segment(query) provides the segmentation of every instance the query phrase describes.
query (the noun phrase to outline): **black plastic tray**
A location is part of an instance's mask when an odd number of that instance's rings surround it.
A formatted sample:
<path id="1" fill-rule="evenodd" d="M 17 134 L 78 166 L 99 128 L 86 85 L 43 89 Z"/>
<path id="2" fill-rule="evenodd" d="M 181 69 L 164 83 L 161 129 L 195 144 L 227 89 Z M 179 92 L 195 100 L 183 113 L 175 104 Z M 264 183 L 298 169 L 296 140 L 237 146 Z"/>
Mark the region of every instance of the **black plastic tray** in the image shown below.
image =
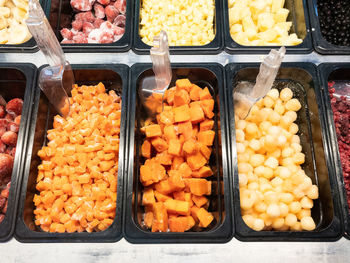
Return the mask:
<path id="1" fill-rule="evenodd" d="M 56 113 L 52 106 L 48 102 L 46 97 L 37 86 L 33 106 L 28 132 L 29 134 L 26 155 L 23 166 L 25 167 L 20 197 L 15 235 L 16 239 L 21 242 L 117 242 L 122 236 L 122 208 L 124 176 L 124 165 L 125 121 L 127 105 L 126 101 L 127 97 L 128 74 L 129 70 L 126 65 L 108 65 L 102 64 L 100 65 L 72 65 L 74 72 L 76 83 L 80 85 L 95 85 L 99 82 L 103 82 L 107 90 L 112 89 L 122 96 L 122 109 L 120 138 L 117 199 L 116 216 L 112 225 L 106 230 L 100 232 L 62 233 L 51 233 L 45 232 L 35 225 L 33 211 L 34 206 L 33 201 L 33 197 L 36 192 L 37 167 L 40 162 L 40 158 L 37 155 L 38 150 L 45 144 L 46 132 L 52 123 L 53 118 Z"/>
<path id="2" fill-rule="evenodd" d="M 350 63 L 325 63 L 318 66 L 319 72 L 319 76 L 321 80 L 321 85 L 322 93 L 324 101 L 325 113 L 325 118 L 327 119 L 327 123 L 329 127 L 329 137 L 328 141 L 330 149 L 330 155 L 335 171 L 335 176 L 338 182 L 339 192 L 344 220 L 344 236 L 350 239 L 350 215 L 347 200 L 345 188 L 341 162 L 339 152 L 337 137 L 335 129 L 335 125 L 333 117 L 333 112 L 331 106 L 328 88 L 328 80 L 350 80 Z"/>
<path id="3" fill-rule="evenodd" d="M 105 44 L 95 44 L 91 43 L 87 44 L 60 44 L 65 52 L 110 52 L 112 51 L 117 52 L 121 52 L 128 51 L 131 45 L 132 27 L 133 14 L 132 10 L 133 6 L 133 0 L 127 0 L 126 18 L 125 31 L 123 36 L 117 41 L 113 43 Z M 70 5 L 70 0 L 47 0 L 46 7 L 49 21 L 59 42 L 61 42 L 63 39 L 60 33 L 60 30 L 65 27 L 71 29 L 71 22 L 74 17 L 75 13 Z"/>
<path id="4" fill-rule="evenodd" d="M 131 74 L 133 77 L 130 81 L 130 85 L 128 125 L 128 145 L 125 147 L 130 150 L 127 154 L 128 159 L 127 170 L 126 196 L 124 201 L 125 229 L 124 235 L 127 240 L 132 243 L 220 243 L 227 242 L 231 239 L 233 234 L 232 225 L 231 203 L 229 181 L 226 141 L 226 130 L 224 108 L 224 100 L 223 87 L 224 83 L 222 66 L 218 64 L 206 64 L 172 64 L 173 74 L 172 82 L 170 86 L 174 84 L 175 80 L 181 78 L 188 78 L 193 82 L 200 86 L 213 86 L 211 91 L 215 99 L 214 117 L 216 134 L 213 149 L 216 154 L 212 154 L 209 164 L 214 168 L 214 176 L 209 178 L 213 181 L 211 201 L 209 211 L 213 212 L 216 222 L 211 224 L 208 229 L 198 232 L 191 231 L 182 233 L 173 233 L 169 232 L 165 233 L 153 233 L 140 225 L 143 208 L 141 205 L 141 192 L 142 186 L 139 180 L 139 170 L 141 159 L 140 150 L 143 139 L 140 130 L 140 121 L 144 120 L 147 115 L 138 95 L 138 91 L 141 79 L 152 74 L 152 64 L 135 64 L 131 69 Z M 221 125 L 218 123 L 221 119 Z"/>
<path id="5" fill-rule="evenodd" d="M 335 45 L 327 41 L 323 36 L 320 29 L 320 25 L 319 21 L 317 5 L 317 0 L 309 0 L 308 3 L 309 7 L 310 19 L 312 36 L 313 40 L 313 44 L 316 51 L 321 54 L 331 54 L 335 55 L 340 54 L 350 54 L 350 46 L 341 46 Z"/>
<path id="6" fill-rule="evenodd" d="M 319 87 L 318 79 L 316 73 L 316 67 L 310 63 L 283 63 L 277 76 L 277 82 L 293 81 L 295 85 L 294 91 L 294 96 L 298 97 L 303 108 L 298 112 L 297 124 L 299 125 L 299 134 L 305 157 L 305 163 L 303 167 L 306 173 L 319 188 L 319 199 L 314 201 L 314 206 L 312 209 L 312 215 L 316 224 L 316 229 L 313 231 L 302 231 L 298 232 L 292 231 L 255 231 L 248 227 L 244 222 L 241 215 L 238 178 L 235 136 L 234 109 L 233 104 L 233 88 L 236 82 L 242 80 L 255 81 L 259 68 L 259 64 L 255 63 L 247 63 L 245 64 L 230 64 L 226 66 L 226 93 L 229 118 L 229 124 L 232 146 L 231 172 L 229 173 L 234 175 L 232 183 L 233 189 L 236 237 L 240 240 L 245 241 L 333 241 L 338 239 L 342 236 L 341 219 L 341 213 L 339 205 L 339 197 L 337 189 L 337 183 L 333 171 L 332 161 L 329 157 L 329 150 L 326 142 L 327 124 L 322 116 L 324 115 L 323 104 Z"/>
<path id="7" fill-rule="evenodd" d="M 297 33 L 298 37 L 303 36 L 303 41 L 301 44 L 294 46 L 286 46 L 287 54 L 312 53 L 312 45 L 311 36 L 309 22 L 309 16 L 307 10 L 307 0 L 286 0 L 285 5 L 290 11 L 288 16 L 287 21 L 292 21 L 293 23 L 291 31 Z M 229 18 L 228 4 L 228 0 L 223 0 L 224 9 L 223 7 L 224 27 L 223 31 L 225 46 L 225 50 L 229 53 L 244 53 L 248 54 L 251 53 L 255 54 L 260 53 L 268 53 L 272 48 L 276 48 L 276 46 L 246 46 L 236 43 L 230 35 Z"/>
<path id="8" fill-rule="evenodd" d="M 223 24 L 222 15 L 222 0 L 215 0 L 215 9 L 214 26 L 215 36 L 213 40 L 209 43 L 205 45 L 199 46 L 169 46 L 170 53 L 173 54 L 217 54 L 221 51 L 223 43 L 222 30 L 222 22 Z M 142 41 L 139 34 L 140 10 L 140 4 L 141 0 L 135 0 L 135 13 L 134 17 L 133 44 L 132 48 L 135 53 L 140 54 L 148 54 L 151 47 Z"/>
<path id="9" fill-rule="evenodd" d="M 20 44 L 12 44 L 14 45 L 6 44 L 0 44 L 0 53 L 9 52 L 27 52 L 25 53 L 34 52 L 38 50 L 38 48 L 36 42 L 33 37 L 31 39 L 24 43 Z M 49 15 L 46 6 L 46 1 L 44 0 L 39 0 L 45 13 L 46 17 Z"/>
<path id="10" fill-rule="evenodd" d="M 21 98 L 24 100 L 19 131 L 18 136 L 15 156 L 11 179 L 11 186 L 8 201 L 8 208 L 4 219 L 0 224 L 0 242 L 5 241 L 11 238 L 13 233 L 16 219 L 19 191 L 22 178 L 23 168 L 24 168 L 22 159 L 24 156 L 24 151 L 26 144 L 29 124 L 28 117 L 30 113 L 31 104 L 34 94 L 34 87 L 36 80 L 36 76 L 37 68 L 31 64 L 10 64 L 0 63 L 0 93 L 7 102 L 14 98 Z"/>

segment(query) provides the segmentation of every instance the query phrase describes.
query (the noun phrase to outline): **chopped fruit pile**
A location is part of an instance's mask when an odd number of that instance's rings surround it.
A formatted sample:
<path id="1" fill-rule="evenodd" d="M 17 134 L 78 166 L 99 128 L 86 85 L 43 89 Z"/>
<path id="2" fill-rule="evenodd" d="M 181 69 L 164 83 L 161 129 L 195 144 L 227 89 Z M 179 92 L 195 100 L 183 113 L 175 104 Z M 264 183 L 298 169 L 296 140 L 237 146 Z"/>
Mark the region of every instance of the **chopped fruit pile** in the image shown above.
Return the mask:
<path id="1" fill-rule="evenodd" d="M 229 6 L 229 17 L 230 33 L 234 41 L 241 45 L 252 46 L 282 46 L 297 45 L 303 42 L 295 33 L 289 34 L 289 32 L 292 26 L 292 22 L 287 22 L 287 18 L 290 11 L 284 7 L 285 0 L 228 0 Z"/>
<path id="2" fill-rule="evenodd" d="M 350 152 L 350 103 L 349 98 L 347 99 L 350 95 L 345 96 L 345 95 L 340 96 L 336 96 L 336 90 L 334 87 L 335 82 L 329 82 L 328 84 L 331 101 L 331 107 L 332 107 L 338 144 L 340 157 L 342 165 L 343 174 L 345 186 L 347 197 L 347 201 L 350 209 L 350 162 L 349 158 Z M 350 94 L 350 87 L 347 83 L 347 94 Z M 346 87 L 345 83 L 341 84 Z"/>
<path id="3" fill-rule="evenodd" d="M 294 231 L 307 230 L 314 230 L 316 226 L 311 214 L 311 210 L 313 206 L 313 199 L 318 199 L 318 188 L 306 174 L 301 166 L 305 161 L 305 156 L 302 152 L 299 136 L 297 134 L 299 130 L 298 126 L 295 122 L 297 118 L 297 112 L 301 107 L 299 100 L 294 98 L 292 90 L 286 87 L 280 92 L 276 89 L 272 89 L 267 95 L 253 106 L 246 120 L 240 119 L 236 114 L 235 118 L 238 166 L 240 193 L 240 203 L 243 220 L 249 227 L 257 231 L 266 230 Z"/>
<path id="4" fill-rule="evenodd" d="M 96 86 L 76 86 L 72 89 L 71 108 L 70 116 L 65 119 L 57 115 L 54 119 L 53 128 L 47 132 L 48 143 L 37 153 L 43 162 L 38 166 L 37 189 L 39 193 L 35 195 L 33 201 L 35 205 L 35 224 L 41 227 L 46 232 L 83 232 L 102 231 L 108 228 L 113 222 L 116 213 L 117 181 L 121 111 L 121 99 L 112 89 L 107 95 L 104 84 L 100 83 Z"/>
<path id="5" fill-rule="evenodd" d="M 11 182 L 10 183 L 11 178 L 14 160 L 16 149 L 17 140 L 17 136 L 19 129 L 23 104 L 23 99 L 16 98 L 11 100 L 4 106 L 0 105 L 0 173 L 0 192 L 1 190 L 0 199 L 0 223 L 4 220 L 7 209 L 9 193 Z"/>
<path id="6" fill-rule="evenodd" d="M 118 41 L 123 35 L 125 31 L 125 25 L 126 19 L 125 15 L 126 9 L 126 0 L 118 0 L 114 1 L 106 0 L 82 0 L 71 0 L 71 5 L 73 9 L 78 11 L 72 24 L 72 29 L 64 28 L 60 31 L 63 38 L 62 43 L 112 43 Z"/>
<path id="7" fill-rule="evenodd" d="M 145 208 L 144 224 L 154 232 L 182 232 L 190 230 L 195 226 L 205 228 L 209 226 L 214 219 L 213 215 L 207 211 L 209 204 L 208 198 L 211 194 L 211 181 L 206 179 L 214 174 L 209 165 L 208 165 L 215 136 L 214 128 L 214 101 L 208 89 L 203 89 L 186 79 L 178 79 L 175 87 L 168 89 L 164 95 L 164 108 L 162 112 L 162 106 L 158 104 L 156 120 L 147 120 L 142 130 L 146 137 L 141 148 L 142 155 L 146 160 L 140 168 L 140 180 L 144 187 L 143 191 L 142 204 Z M 154 105 L 153 101 L 162 101 L 162 95 L 154 93 L 148 103 Z"/>

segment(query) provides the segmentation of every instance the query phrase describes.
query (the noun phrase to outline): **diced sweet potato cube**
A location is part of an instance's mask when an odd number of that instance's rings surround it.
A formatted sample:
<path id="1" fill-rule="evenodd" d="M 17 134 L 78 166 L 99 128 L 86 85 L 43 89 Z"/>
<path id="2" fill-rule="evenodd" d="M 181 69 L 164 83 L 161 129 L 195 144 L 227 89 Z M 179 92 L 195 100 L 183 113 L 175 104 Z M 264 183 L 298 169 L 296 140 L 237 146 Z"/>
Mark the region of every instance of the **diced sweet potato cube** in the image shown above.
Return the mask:
<path id="1" fill-rule="evenodd" d="M 179 216 L 177 217 L 173 217 L 170 219 L 169 220 L 169 227 L 170 231 L 175 232 L 184 232 L 190 229 L 194 226 L 195 223 L 193 218 L 190 216 Z"/>
<path id="2" fill-rule="evenodd" d="M 180 140 L 176 139 L 171 139 L 170 141 L 169 139 L 169 144 L 168 153 L 173 155 L 180 156 L 182 149 L 182 142 L 181 144 Z"/>
<path id="3" fill-rule="evenodd" d="M 192 172 L 192 176 L 196 178 L 205 178 L 210 176 L 214 174 L 213 173 L 210 167 L 206 166 L 204 166 L 198 170 L 197 173 Z"/>
<path id="4" fill-rule="evenodd" d="M 176 191 L 178 192 L 174 192 L 173 195 L 175 200 L 187 201 L 185 199 L 185 192 L 183 191 Z"/>
<path id="5" fill-rule="evenodd" d="M 212 222 L 214 218 L 212 214 L 203 208 L 200 208 L 196 213 L 198 219 L 200 223 L 199 226 L 207 228 L 206 227 Z"/>
<path id="6" fill-rule="evenodd" d="M 202 108 L 198 106 L 191 106 L 190 109 L 191 122 L 195 124 L 198 123 L 199 123 L 205 120 L 204 112 Z"/>
<path id="7" fill-rule="evenodd" d="M 156 161 L 163 165 L 171 165 L 172 163 L 172 155 L 168 154 L 167 150 L 162 152 L 157 154 L 155 158 Z"/>
<path id="8" fill-rule="evenodd" d="M 191 215 L 197 223 L 199 220 L 197 216 L 197 212 L 198 212 L 200 208 L 194 205 L 194 206 L 191 207 L 190 211 Z"/>
<path id="9" fill-rule="evenodd" d="M 201 207 L 207 203 L 208 199 L 204 196 L 200 196 L 192 195 L 192 199 L 195 204 L 197 207 Z"/>
<path id="10" fill-rule="evenodd" d="M 211 155 L 211 151 L 212 152 L 211 148 L 210 148 L 205 145 L 201 143 L 199 145 L 199 149 L 203 156 L 204 156 L 208 161 Z"/>
<path id="11" fill-rule="evenodd" d="M 189 203 L 190 205 L 190 207 L 192 207 L 194 203 L 193 204 L 192 195 L 190 192 L 185 192 L 185 201 Z"/>
<path id="12" fill-rule="evenodd" d="M 209 99 L 205 100 L 201 100 L 201 106 L 203 110 L 206 117 L 210 119 L 213 118 L 214 114 L 213 112 L 214 108 L 214 100 L 212 99 Z"/>
<path id="13" fill-rule="evenodd" d="M 147 189 L 146 188 L 143 192 L 142 201 L 142 205 L 146 206 L 147 205 L 153 205 L 155 203 L 155 199 L 153 189 L 151 188 Z"/>
<path id="14" fill-rule="evenodd" d="M 190 91 L 192 84 L 189 80 L 190 79 L 179 79 L 176 81 L 176 85 L 177 89 L 184 89 L 188 92 Z"/>
<path id="15" fill-rule="evenodd" d="M 188 105 L 187 104 L 179 107 L 176 107 L 173 109 L 175 118 L 175 122 L 182 122 L 189 121 L 190 119 L 190 110 Z"/>
<path id="16" fill-rule="evenodd" d="M 157 202 L 165 202 L 166 200 L 171 198 L 170 196 L 163 194 L 157 191 L 154 191 L 155 199 L 156 197 Z"/>
<path id="17" fill-rule="evenodd" d="M 206 195 L 210 195 L 211 193 L 211 181 L 207 181 L 206 179 L 201 179 L 194 178 L 190 179 L 187 180 L 189 180 L 189 184 L 190 192 L 195 195 L 199 196 Z"/>
<path id="18" fill-rule="evenodd" d="M 174 156 L 172 165 L 171 169 L 176 170 L 178 170 L 181 164 L 185 162 L 184 158 L 180 156 Z"/>
<path id="19" fill-rule="evenodd" d="M 165 125 L 170 125 L 174 123 L 174 114 L 172 110 L 164 111 L 166 110 L 162 111 L 158 116 L 159 116 L 159 122 L 164 124 Z"/>
<path id="20" fill-rule="evenodd" d="M 192 170 L 197 170 L 204 166 L 207 162 L 206 158 L 198 151 L 196 153 L 191 155 L 187 156 L 187 162 L 189 166 Z"/>
<path id="21" fill-rule="evenodd" d="M 194 84 L 192 84 L 190 92 L 190 99 L 194 101 L 196 101 L 200 100 L 200 93 L 202 89 L 198 86 Z"/>
<path id="22" fill-rule="evenodd" d="M 164 100 L 166 100 L 169 105 L 173 105 L 174 100 L 174 96 L 176 88 L 177 87 L 173 87 L 168 89 L 167 89 L 164 95 Z"/>
<path id="23" fill-rule="evenodd" d="M 142 145 L 141 148 L 141 152 L 143 157 L 148 158 L 148 159 L 151 158 L 151 143 L 147 140 L 145 140 Z"/>
<path id="24" fill-rule="evenodd" d="M 156 191 L 157 191 L 165 195 L 167 195 L 175 191 L 176 189 L 173 188 L 169 181 L 169 179 L 168 179 L 160 181 L 156 185 L 155 183 L 155 187 Z"/>
<path id="25" fill-rule="evenodd" d="M 177 200 L 173 199 L 167 199 L 164 203 L 164 204 L 166 208 L 169 213 L 173 213 L 181 215 L 188 215 L 190 211 L 190 205 L 188 202 L 184 201 Z"/>
<path id="26" fill-rule="evenodd" d="M 198 134 L 198 141 L 203 144 L 207 146 L 211 146 L 213 143 L 215 136 L 215 132 L 211 130 L 207 131 L 200 131 Z"/>
<path id="27" fill-rule="evenodd" d="M 178 89 L 175 91 L 174 98 L 174 107 L 178 107 L 184 105 L 188 105 L 190 101 L 190 97 L 187 91 L 183 89 Z"/>
<path id="28" fill-rule="evenodd" d="M 166 173 L 165 169 L 162 165 L 157 162 L 153 161 L 146 163 L 140 167 L 140 179 L 143 185 L 146 186 L 150 185 L 166 178 Z"/>
<path id="29" fill-rule="evenodd" d="M 186 154 L 190 155 L 195 153 L 197 151 L 198 147 L 196 141 L 192 139 L 190 139 L 186 141 L 185 142 L 183 145 L 183 150 Z"/>
<path id="30" fill-rule="evenodd" d="M 168 141 L 172 139 L 177 139 L 177 136 L 174 125 L 168 125 L 170 126 L 165 126 L 164 129 L 164 136 Z"/>
<path id="31" fill-rule="evenodd" d="M 192 138 L 197 138 L 199 128 L 198 130 L 198 124 L 194 125 L 191 126 L 193 126 L 192 133 Z"/>
<path id="32" fill-rule="evenodd" d="M 183 135 L 185 140 L 187 140 L 191 138 L 192 136 L 192 123 L 190 121 L 186 121 L 186 122 L 179 123 L 178 125 L 178 129 L 179 133 Z"/>
<path id="33" fill-rule="evenodd" d="M 146 126 L 145 129 L 146 137 L 150 137 L 161 136 L 162 134 L 160 125 L 154 124 L 152 125 Z"/>
<path id="34" fill-rule="evenodd" d="M 163 202 L 158 202 L 153 205 L 153 217 L 154 215 L 152 227 L 152 232 L 158 232 L 156 231 L 165 232 L 168 230 L 168 217 L 167 210 Z"/>
<path id="35" fill-rule="evenodd" d="M 179 167 L 178 170 L 184 179 L 185 178 L 190 178 L 192 174 L 192 170 L 186 162 L 182 163 Z"/>
<path id="36" fill-rule="evenodd" d="M 147 228 L 151 228 L 153 223 L 153 206 L 146 206 L 145 211 L 144 220 L 144 224 L 145 224 Z"/>
<path id="37" fill-rule="evenodd" d="M 203 100 L 209 99 L 212 99 L 212 97 L 208 88 L 206 86 L 203 90 L 202 88 L 200 92 L 199 96 L 200 94 L 200 98 L 201 102 Z"/>
<path id="38" fill-rule="evenodd" d="M 162 152 L 167 150 L 168 148 L 168 143 L 163 139 L 159 137 L 152 139 L 151 144 L 152 142 L 152 146 L 159 152 Z"/>
<path id="39" fill-rule="evenodd" d="M 173 190 L 175 191 L 179 191 L 185 188 L 185 184 L 179 171 L 175 170 L 170 170 L 169 173 L 169 183 Z"/>
<path id="40" fill-rule="evenodd" d="M 200 123 L 200 131 L 203 131 L 212 130 L 214 125 L 214 120 L 207 119 L 205 120 L 204 121 Z"/>

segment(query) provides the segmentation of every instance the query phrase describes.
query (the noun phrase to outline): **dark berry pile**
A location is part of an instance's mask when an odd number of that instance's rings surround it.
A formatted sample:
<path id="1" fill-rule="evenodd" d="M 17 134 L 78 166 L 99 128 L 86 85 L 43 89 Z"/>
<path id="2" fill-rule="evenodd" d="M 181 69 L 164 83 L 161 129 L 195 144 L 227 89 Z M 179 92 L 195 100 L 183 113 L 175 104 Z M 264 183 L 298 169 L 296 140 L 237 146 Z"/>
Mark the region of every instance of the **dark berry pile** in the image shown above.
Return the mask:
<path id="1" fill-rule="evenodd" d="M 350 46 L 350 0 L 318 0 L 317 2 L 320 25 L 322 34 L 327 41 L 335 45 L 346 46 Z"/>
<path id="2" fill-rule="evenodd" d="M 335 83 L 330 81 L 328 84 L 330 97 L 331 99 L 331 103 L 337 136 L 340 158 L 341 160 L 345 186 L 346 190 L 348 204 L 350 209 L 350 161 L 349 157 L 350 153 L 350 124 L 349 126 L 350 120 L 350 103 L 345 96 L 338 97 L 334 96 L 335 90 L 333 87 Z"/>

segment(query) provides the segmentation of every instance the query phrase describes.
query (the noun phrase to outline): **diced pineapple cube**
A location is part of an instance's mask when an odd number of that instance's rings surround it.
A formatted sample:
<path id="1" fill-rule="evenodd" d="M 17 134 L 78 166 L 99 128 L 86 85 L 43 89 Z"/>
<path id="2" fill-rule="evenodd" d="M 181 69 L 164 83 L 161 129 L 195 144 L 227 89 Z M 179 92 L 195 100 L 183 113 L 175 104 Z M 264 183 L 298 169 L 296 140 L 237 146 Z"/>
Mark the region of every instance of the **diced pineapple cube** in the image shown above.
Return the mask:
<path id="1" fill-rule="evenodd" d="M 275 13 L 280 9 L 283 8 L 284 4 L 284 0 L 272 0 L 272 12 Z"/>
<path id="2" fill-rule="evenodd" d="M 258 31 L 257 33 L 257 29 L 254 25 L 254 27 L 250 27 L 246 28 L 246 30 L 244 31 L 246 34 L 249 40 L 251 40 L 255 38 L 256 38 Z"/>
<path id="3" fill-rule="evenodd" d="M 241 8 L 240 13 L 240 19 L 242 20 L 247 17 L 251 17 L 252 15 L 251 11 L 250 11 L 249 7 L 243 7 L 245 8 Z"/>
<path id="4" fill-rule="evenodd" d="M 249 16 L 245 17 L 242 20 L 242 22 L 243 30 L 246 31 L 250 28 L 255 28 L 255 25 L 251 17 Z"/>
<path id="5" fill-rule="evenodd" d="M 273 29 L 269 29 L 263 32 L 261 32 L 258 34 L 260 39 L 266 42 L 270 42 L 274 40 L 277 36 L 277 32 Z"/>
<path id="6" fill-rule="evenodd" d="M 237 23 L 238 24 L 233 24 L 235 25 L 231 26 L 230 31 L 231 35 L 232 35 L 236 33 L 244 31 L 243 30 L 243 29 L 242 25 Z"/>
<path id="7" fill-rule="evenodd" d="M 289 35 L 287 43 L 289 45 L 297 45 L 303 42 L 302 41 L 302 40 L 298 38 L 296 34 L 294 33 L 290 35 Z"/>
<path id="8" fill-rule="evenodd" d="M 258 29 L 261 31 L 266 31 L 267 29 L 271 29 L 274 25 L 275 23 L 273 17 L 274 16 L 270 13 L 261 13 L 258 17 Z"/>
<path id="9" fill-rule="evenodd" d="M 274 19 L 276 23 L 283 22 L 285 22 L 287 19 L 289 12 L 289 10 L 284 8 L 282 8 L 278 10 L 274 15 Z"/>
<path id="10" fill-rule="evenodd" d="M 235 4 L 236 1 L 234 0 L 228 0 L 228 4 L 229 8 L 232 8 Z"/>
<path id="11" fill-rule="evenodd" d="M 230 26 L 231 26 L 239 22 L 240 20 L 240 11 L 239 7 L 235 6 L 233 8 L 229 9 L 229 20 Z"/>
<path id="12" fill-rule="evenodd" d="M 245 33 L 243 32 L 239 32 L 233 35 L 233 37 L 234 41 L 241 45 L 249 45 L 249 41 Z"/>
<path id="13" fill-rule="evenodd" d="M 288 36 L 288 33 L 292 25 L 292 22 L 281 22 L 276 24 L 275 24 L 274 28 L 280 37 L 281 36 Z"/>

